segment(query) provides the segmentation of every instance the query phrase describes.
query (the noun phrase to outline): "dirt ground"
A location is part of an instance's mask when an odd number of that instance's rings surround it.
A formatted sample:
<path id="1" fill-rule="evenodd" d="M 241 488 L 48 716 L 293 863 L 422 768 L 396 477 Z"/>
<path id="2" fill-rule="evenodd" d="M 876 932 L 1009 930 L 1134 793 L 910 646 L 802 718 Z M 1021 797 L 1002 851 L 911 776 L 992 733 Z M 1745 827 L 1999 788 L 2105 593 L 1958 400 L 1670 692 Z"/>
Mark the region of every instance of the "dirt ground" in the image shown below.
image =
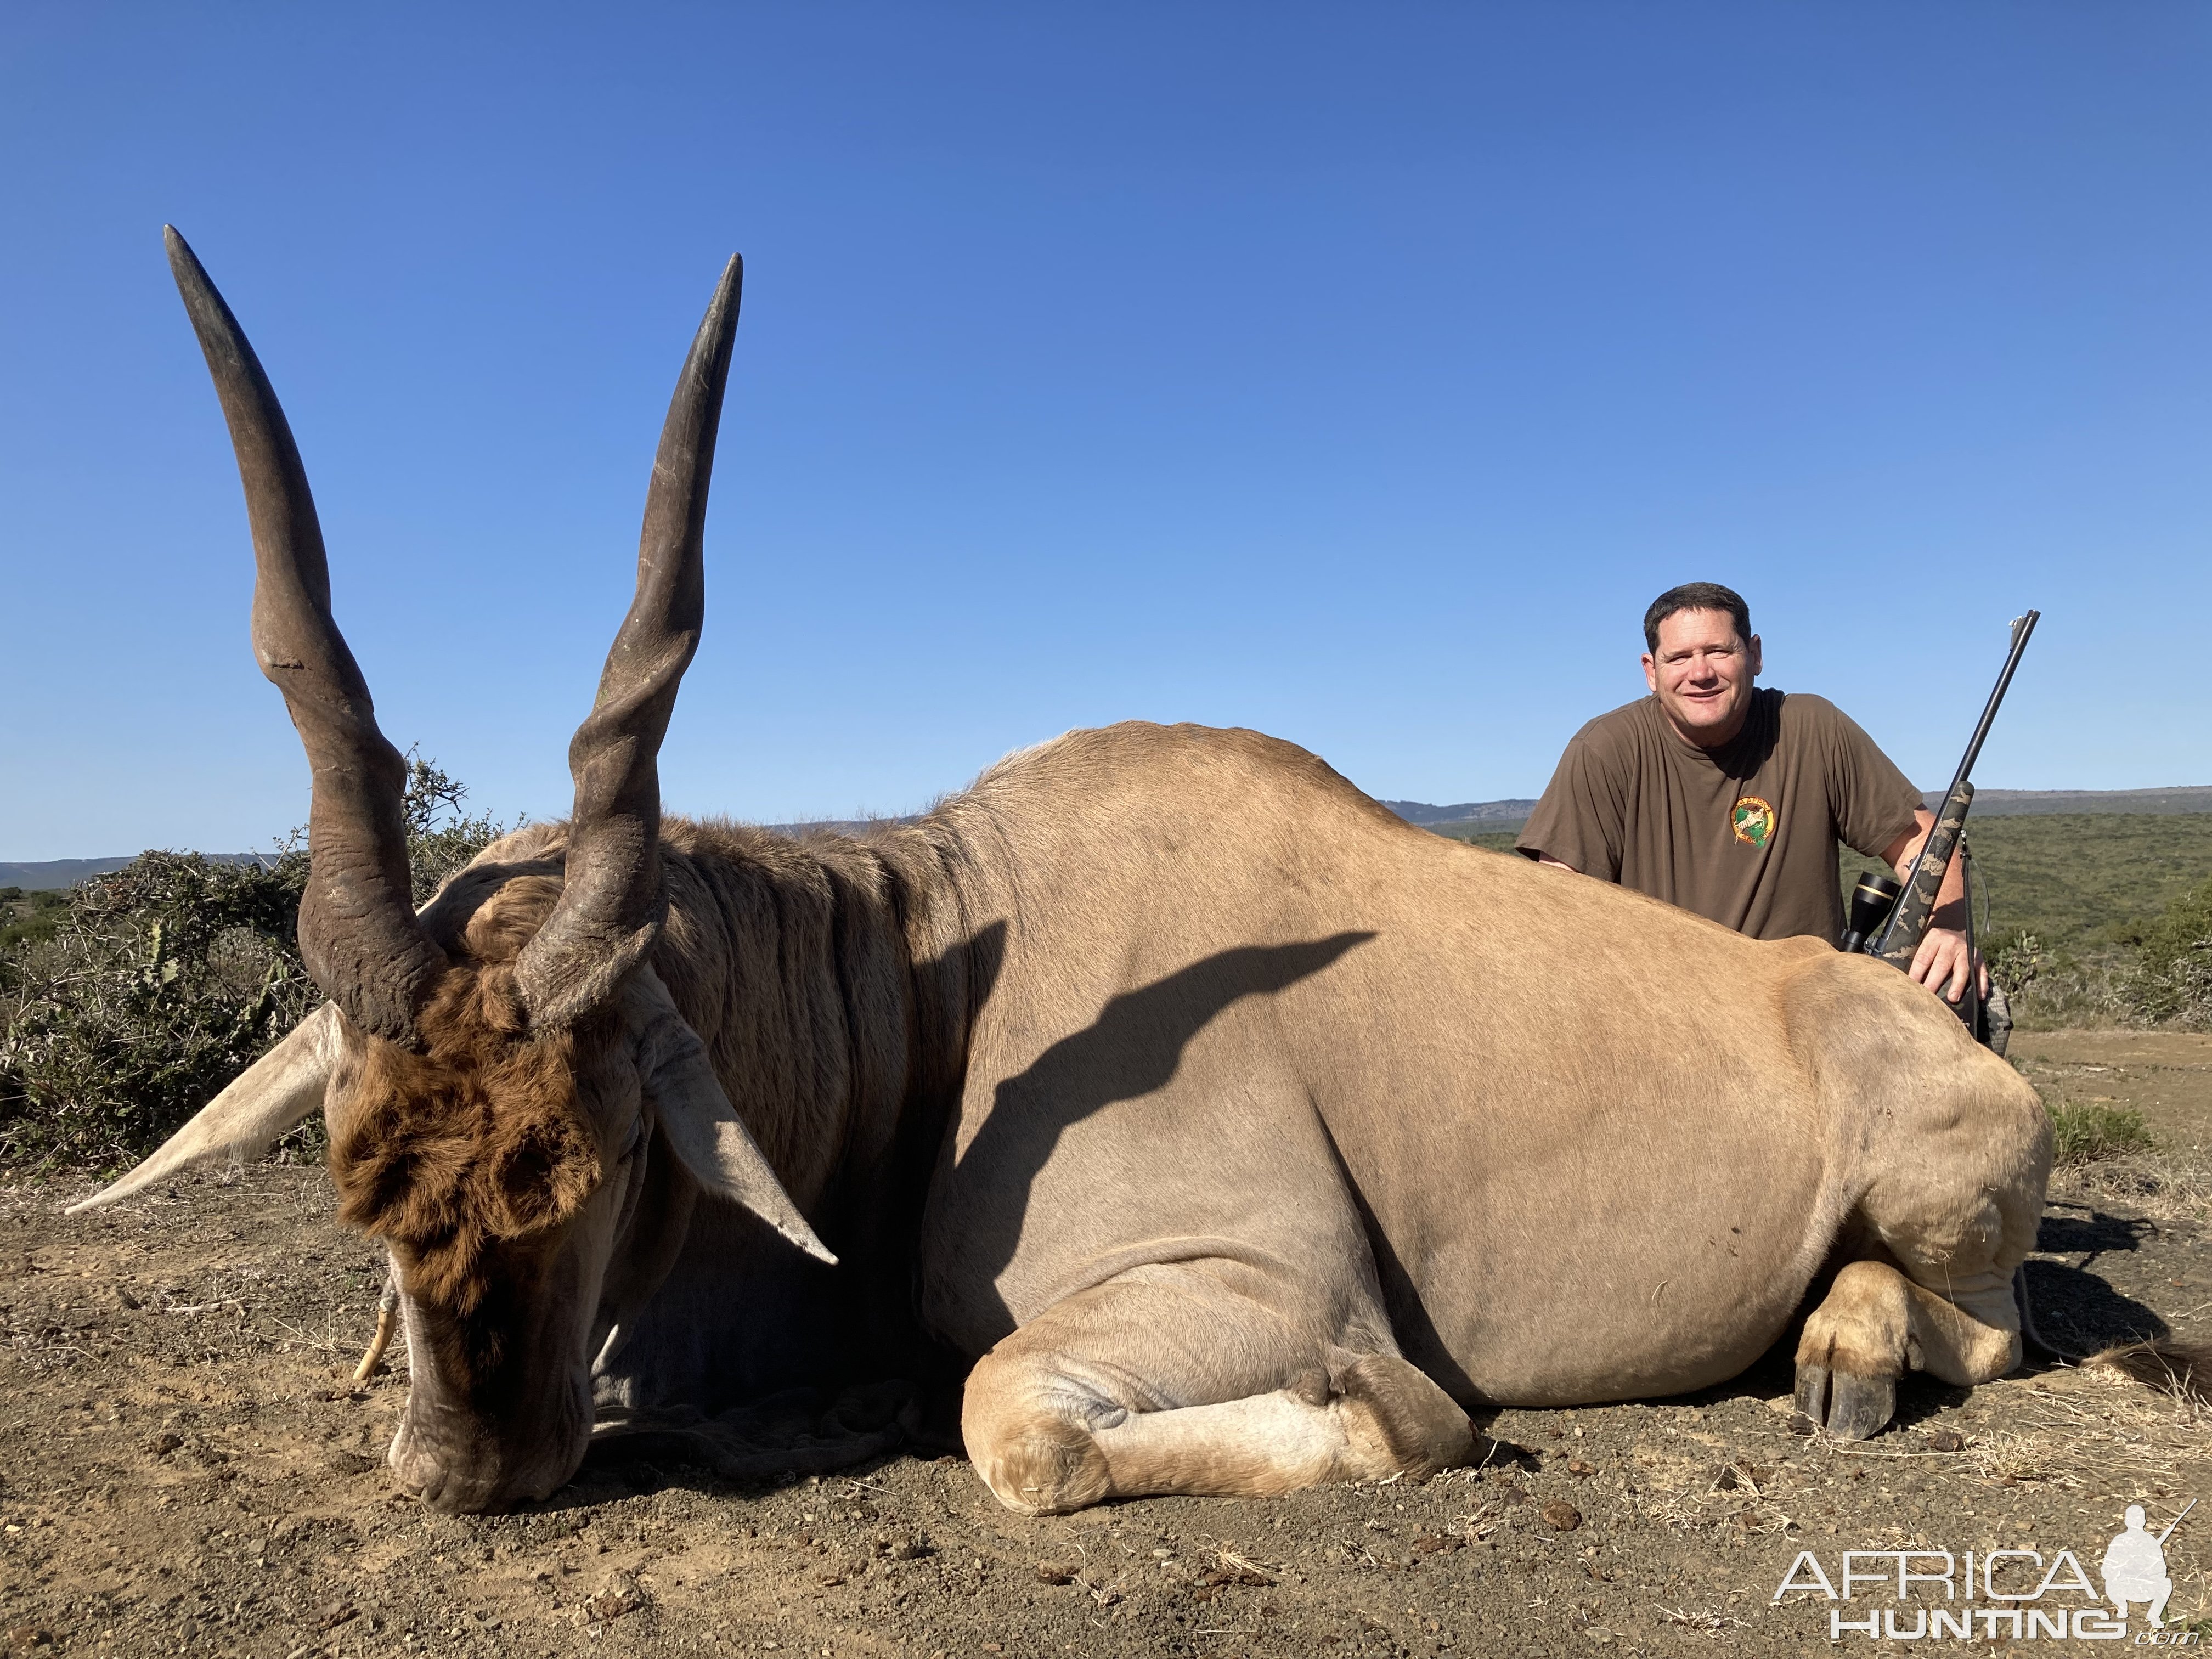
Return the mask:
<path id="1" fill-rule="evenodd" d="M 379 1256 L 337 1225 L 320 1170 L 266 1164 L 83 1218 L 62 1219 L 57 1188 L 0 1192 L 0 1638 L 9 1653 L 249 1656 L 782 1654 L 1055 1659 L 1060 1656 L 1777 1654 L 1832 1649 L 1829 1619 L 1924 1605 L 1775 1595 L 1805 1550 L 1832 1578 L 1845 1549 L 2073 1550 L 2091 1573 L 2131 1502 L 2159 1528 L 2212 1485 L 2212 1416 L 2106 1372 L 2054 1367 L 1968 1392 L 1916 1379 L 1900 1391 L 1900 1427 L 1858 1446 L 1792 1434 L 1787 1366 L 1771 1359 L 1729 1387 L 1668 1402 L 1488 1416 L 1489 1464 L 1413 1486 L 1323 1488 L 1269 1502 L 1156 1498 L 1039 1522 L 1002 1512 L 960 1459 L 895 1455 L 839 1475 L 738 1486 L 693 1468 L 592 1462 L 574 1484 L 530 1512 L 483 1520 L 437 1517 L 392 1492 L 380 1458 L 404 1396 L 404 1370 L 355 1391 L 347 1379 L 374 1322 Z M 2046 1335 L 2075 1346 L 2160 1332 L 2204 1335 L 2212 1293 L 2202 1171 L 2212 1132 L 2212 1037 L 2060 1033 L 2022 1035 L 2015 1057 L 2049 1098 L 2109 1098 L 2143 1109 L 2160 1139 L 2158 1156 L 2059 1184 L 2030 1271 Z M 2166 1542 L 2172 1619 L 2212 1613 L 2212 1504 Z"/>

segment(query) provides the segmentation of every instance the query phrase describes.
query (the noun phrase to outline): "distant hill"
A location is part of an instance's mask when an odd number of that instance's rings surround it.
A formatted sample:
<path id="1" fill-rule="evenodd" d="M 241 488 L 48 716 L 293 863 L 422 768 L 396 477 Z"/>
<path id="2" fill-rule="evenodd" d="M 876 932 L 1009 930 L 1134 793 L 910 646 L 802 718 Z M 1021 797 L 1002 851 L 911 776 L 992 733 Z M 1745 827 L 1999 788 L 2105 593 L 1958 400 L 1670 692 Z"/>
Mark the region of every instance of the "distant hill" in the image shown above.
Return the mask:
<path id="1" fill-rule="evenodd" d="M 2027 791 L 1991 788 L 1978 791 L 1972 809 L 1972 818 L 2060 814 L 2179 815 L 2212 813 L 2212 786 L 2179 786 L 2152 789 L 2113 791 Z M 1474 835 L 1501 836 L 1517 834 L 1537 803 L 1531 799 L 1510 799 L 1441 805 L 1413 801 L 1387 800 L 1381 803 L 1407 822 L 1461 840 Z M 1923 798 L 1931 811 L 1941 805 L 1942 792 L 1929 791 Z"/>
<path id="2" fill-rule="evenodd" d="M 2131 791 L 2019 791 L 1992 788 L 1978 790 L 1971 807 L 1971 818 L 2061 813 L 2187 814 L 2212 812 L 2212 786 L 2187 786 Z M 1923 798 L 1930 811 L 1939 808 L 1943 792 L 1937 790 L 1927 793 Z"/>
<path id="3" fill-rule="evenodd" d="M 35 862 L 0 862 L 0 888 L 15 887 L 28 892 L 64 889 L 94 877 L 118 870 L 133 861 L 133 856 L 65 860 Z M 256 854 L 212 854 L 205 855 L 211 863 L 243 864 L 271 861 L 266 855 Z"/>
<path id="4" fill-rule="evenodd" d="M 1488 823 L 1497 820 L 1510 820 L 1516 823 L 1525 821 L 1537 803 L 1533 799 L 1513 799 L 1485 802 L 1437 805 L 1407 800 L 1384 800 L 1380 803 L 1408 823 L 1425 826 L 1449 823 Z"/>

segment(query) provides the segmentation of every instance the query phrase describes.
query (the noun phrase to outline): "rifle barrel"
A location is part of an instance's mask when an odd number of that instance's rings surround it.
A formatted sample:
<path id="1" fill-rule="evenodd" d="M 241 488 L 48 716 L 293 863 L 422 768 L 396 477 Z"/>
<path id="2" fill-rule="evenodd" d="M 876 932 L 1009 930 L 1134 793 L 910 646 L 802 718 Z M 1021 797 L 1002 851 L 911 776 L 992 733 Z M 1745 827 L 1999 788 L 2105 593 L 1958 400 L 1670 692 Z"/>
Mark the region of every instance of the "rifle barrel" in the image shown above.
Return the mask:
<path id="1" fill-rule="evenodd" d="M 2159 1535 L 2158 1541 L 2161 1547 L 2187 1514 L 2195 1505 L 2197 1499 L 2193 1498 Z"/>
<path id="2" fill-rule="evenodd" d="M 1952 789 L 1968 777 L 1982 748 L 2039 617 L 2039 611 L 2032 609 L 2013 623 L 2013 638 L 2007 659 L 1953 780 Z"/>
<path id="3" fill-rule="evenodd" d="M 1859 947 L 1907 972 L 1930 921 L 1940 890 L 1959 842 L 1974 793 L 1969 777 L 2040 614 L 2032 609 L 2013 622 L 2008 654 L 1945 797 L 1942 809 L 1903 878 L 1905 890 L 1876 935 Z M 1972 1023 L 1971 999 L 1962 999 L 1957 1007 L 1962 1018 Z"/>

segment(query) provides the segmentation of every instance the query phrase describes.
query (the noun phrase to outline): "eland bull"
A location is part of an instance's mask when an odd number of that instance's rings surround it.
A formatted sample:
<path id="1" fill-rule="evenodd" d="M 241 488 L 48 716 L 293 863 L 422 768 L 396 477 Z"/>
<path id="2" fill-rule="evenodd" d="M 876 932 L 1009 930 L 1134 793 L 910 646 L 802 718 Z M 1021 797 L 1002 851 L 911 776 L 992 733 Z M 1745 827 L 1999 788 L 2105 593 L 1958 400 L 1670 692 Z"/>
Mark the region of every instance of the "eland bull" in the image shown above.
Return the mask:
<path id="1" fill-rule="evenodd" d="M 301 459 L 262 368 L 190 249 L 170 232 L 170 257 L 234 441 L 258 559 L 252 639 L 312 763 L 311 874 L 299 915 L 301 951 L 328 1002 L 94 1205 L 125 1198 L 197 1164 L 253 1157 L 320 1105 L 342 1218 L 387 1246 L 400 1291 L 411 1386 L 389 1459 L 399 1483 L 443 1510 L 484 1510 L 549 1494 L 578 1469 L 598 1416 L 682 1407 L 702 1413 L 880 1358 L 870 1341 L 903 1324 L 966 1366 L 961 1430 L 981 1478 L 1014 1510 L 1060 1512 L 1121 1494 L 1275 1494 L 1317 1481 L 1423 1474 L 1468 1459 L 1480 1404 L 1547 1407 L 1680 1394 L 1738 1374 L 1802 1316 L 1797 1403 L 1833 1433 L 1863 1437 L 1884 1427 L 1907 1370 L 1969 1385 L 2007 1373 L 2021 1353 L 2012 1278 L 2033 1245 L 2048 1169 L 2048 1129 L 2035 1092 L 1904 975 L 1809 939 L 1760 944 L 1636 894 L 1411 829 L 1304 750 L 1248 732 L 1130 725 L 1072 734 L 1009 758 L 916 823 L 802 839 L 660 815 L 655 755 L 702 624 L 703 514 L 739 295 L 733 258 L 690 350 L 653 465 L 634 601 L 572 750 L 574 815 L 497 842 L 418 912 L 411 906 L 400 814 L 402 769 L 331 614 L 325 556 Z"/>

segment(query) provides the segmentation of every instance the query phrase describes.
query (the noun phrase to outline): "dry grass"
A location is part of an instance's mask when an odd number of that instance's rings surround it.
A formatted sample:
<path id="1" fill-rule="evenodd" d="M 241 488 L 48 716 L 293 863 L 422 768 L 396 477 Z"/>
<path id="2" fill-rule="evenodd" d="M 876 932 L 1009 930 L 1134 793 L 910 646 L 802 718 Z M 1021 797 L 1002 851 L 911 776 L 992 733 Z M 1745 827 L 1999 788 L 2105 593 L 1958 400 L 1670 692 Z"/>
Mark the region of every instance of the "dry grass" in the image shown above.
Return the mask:
<path id="1" fill-rule="evenodd" d="M 2002 1429 L 1974 1436 L 1957 1459 L 1960 1467 L 1983 1480 L 2008 1485 L 2042 1482 L 2103 1494 L 2157 1495 L 2208 1489 L 2212 1478 L 2212 1409 L 2186 1392 L 2148 1387 L 2112 1363 L 2094 1363 L 2028 1378 L 2007 1379 L 1977 1389 L 1977 1403 L 1986 1399 Z"/>
<path id="2" fill-rule="evenodd" d="M 1750 1628 L 1749 1621 L 1731 1615 L 1708 1612 L 1695 1612 L 1680 1608 L 1670 1608 L 1655 1602 L 1654 1607 L 1662 1625 L 1678 1626 L 1708 1634 L 1713 1634 L 1726 1629 Z"/>
<path id="3" fill-rule="evenodd" d="M 2212 1223 L 2212 1173 L 2155 1151 L 2133 1151 L 2054 1170 L 2050 1188 L 2051 1198 L 2121 1206 L 2160 1222 Z"/>
<path id="4" fill-rule="evenodd" d="M 2207 1383 L 2212 1382 L 2212 1347 L 2168 1337 L 2129 1343 L 2104 1350 L 2089 1359 L 2089 1367 L 2116 1372 L 2154 1390 L 2202 1406 L 2208 1401 Z"/>
<path id="5" fill-rule="evenodd" d="M 1648 1444 L 1638 1445 L 1632 1454 L 1646 1501 L 1646 1516 L 1673 1530 L 1690 1533 L 1719 1528 L 1741 1534 L 1782 1534 L 1797 1524 L 1766 1488 L 1776 1471 L 1740 1458 L 1721 1464 Z"/>
<path id="6" fill-rule="evenodd" d="M 2065 1486 L 2079 1486 L 2079 1480 L 2055 1465 L 2050 1437 L 2039 1428 L 2026 1432 L 2002 1431 L 1974 1439 L 1964 1455 L 1972 1471 L 1985 1480 L 2008 1486 L 2049 1481 Z"/>
<path id="7" fill-rule="evenodd" d="M 1280 1565 L 1262 1563 L 1233 1548 L 1225 1547 L 1216 1547 L 1213 1553 L 1223 1570 L 1248 1582 L 1270 1586 L 1277 1583 L 1285 1569 Z"/>

